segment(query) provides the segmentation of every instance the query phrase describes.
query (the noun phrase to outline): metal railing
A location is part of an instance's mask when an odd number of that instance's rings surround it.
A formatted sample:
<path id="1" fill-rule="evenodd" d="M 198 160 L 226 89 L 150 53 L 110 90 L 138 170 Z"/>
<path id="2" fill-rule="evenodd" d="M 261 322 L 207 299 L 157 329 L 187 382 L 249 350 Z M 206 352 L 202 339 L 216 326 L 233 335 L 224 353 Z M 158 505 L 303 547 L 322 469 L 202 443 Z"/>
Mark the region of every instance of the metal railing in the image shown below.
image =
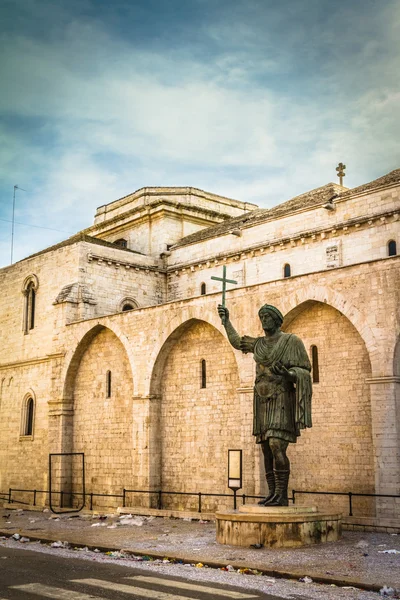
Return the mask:
<path id="1" fill-rule="evenodd" d="M 59 495 L 60 499 L 60 508 L 64 508 L 66 503 L 64 499 L 69 498 L 70 502 L 75 498 L 82 498 L 82 502 L 83 506 L 88 505 L 89 510 L 93 510 L 94 502 L 94 498 L 121 498 L 123 507 L 129 506 L 129 494 L 136 494 L 149 495 L 151 504 L 151 496 L 155 497 L 156 509 L 163 509 L 163 498 L 168 495 L 171 496 L 191 496 L 197 498 L 197 512 L 202 513 L 204 508 L 203 501 L 206 498 L 231 498 L 233 509 L 236 510 L 238 499 L 244 506 L 248 500 L 260 500 L 263 496 L 246 494 L 230 493 L 225 493 L 187 492 L 163 490 L 140 490 L 123 488 L 122 493 L 118 494 L 101 493 L 93 492 L 86 493 L 29 489 L 9 488 L 8 493 L 0 492 L 0 496 L 7 500 L 9 504 L 16 503 L 36 506 L 38 494 L 45 494 L 49 499 L 51 494 Z M 312 495 L 348 497 L 348 516 L 353 516 L 353 499 L 359 497 L 400 499 L 400 495 L 347 492 L 296 490 L 293 489 L 289 501 L 295 504 L 299 494 Z M 32 503 L 17 499 L 14 494 L 32 493 Z"/>
<path id="2" fill-rule="evenodd" d="M 296 494 L 322 495 L 348 496 L 349 504 L 349 516 L 353 516 L 353 498 L 358 497 L 384 498 L 396 498 L 400 499 L 400 495 L 384 494 L 363 493 L 349 492 L 332 492 L 316 491 L 296 490 L 292 490 L 292 497 L 291 499 L 294 505 L 295 504 L 296 498 Z"/>

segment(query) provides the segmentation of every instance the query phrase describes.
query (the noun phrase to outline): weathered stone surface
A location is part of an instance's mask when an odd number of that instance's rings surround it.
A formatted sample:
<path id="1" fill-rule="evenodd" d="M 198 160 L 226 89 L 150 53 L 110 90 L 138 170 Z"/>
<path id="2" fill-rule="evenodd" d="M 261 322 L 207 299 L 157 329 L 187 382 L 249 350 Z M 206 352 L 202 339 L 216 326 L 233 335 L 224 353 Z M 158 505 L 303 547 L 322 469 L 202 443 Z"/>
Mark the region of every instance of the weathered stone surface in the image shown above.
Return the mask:
<path id="1" fill-rule="evenodd" d="M 341 514 L 324 512 L 318 512 L 315 507 L 269 507 L 250 506 L 242 507 L 237 511 L 216 512 L 217 541 L 222 544 L 248 547 L 255 544 L 261 544 L 268 547 L 285 548 L 299 547 L 305 545 L 334 541 L 339 540 L 341 533 Z"/>

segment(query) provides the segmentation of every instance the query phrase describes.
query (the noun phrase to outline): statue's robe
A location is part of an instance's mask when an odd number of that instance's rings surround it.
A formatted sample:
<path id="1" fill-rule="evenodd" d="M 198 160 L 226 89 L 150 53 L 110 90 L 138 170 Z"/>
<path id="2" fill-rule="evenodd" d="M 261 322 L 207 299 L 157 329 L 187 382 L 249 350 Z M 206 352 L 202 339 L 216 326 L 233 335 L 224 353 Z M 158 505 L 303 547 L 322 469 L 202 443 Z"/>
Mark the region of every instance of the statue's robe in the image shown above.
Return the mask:
<path id="1" fill-rule="evenodd" d="M 311 367 L 309 359 L 303 343 L 298 337 L 293 334 L 282 333 L 278 341 L 273 344 L 266 337 L 256 338 L 245 337 L 246 341 L 250 342 L 256 363 L 256 377 L 254 389 L 254 406 L 253 433 L 258 444 L 272 437 L 279 438 L 289 442 L 296 442 L 301 430 L 312 426 L 311 411 L 312 386 L 310 373 Z M 270 367 L 279 362 L 288 369 L 295 372 L 297 380 L 295 384 L 283 377 L 273 374 Z"/>

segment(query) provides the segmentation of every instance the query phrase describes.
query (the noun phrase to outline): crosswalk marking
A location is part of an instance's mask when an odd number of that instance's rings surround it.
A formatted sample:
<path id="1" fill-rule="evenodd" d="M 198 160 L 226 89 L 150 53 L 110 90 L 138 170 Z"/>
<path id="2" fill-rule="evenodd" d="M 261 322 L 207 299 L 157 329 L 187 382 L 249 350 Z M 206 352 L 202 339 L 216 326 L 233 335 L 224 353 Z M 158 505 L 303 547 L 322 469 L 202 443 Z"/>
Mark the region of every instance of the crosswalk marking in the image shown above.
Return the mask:
<path id="1" fill-rule="evenodd" d="M 234 599 L 245 599 L 256 598 L 257 596 L 234 591 L 230 591 L 217 588 L 213 588 L 201 585 L 198 585 L 190 583 L 167 579 L 157 578 L 159 577 L 137 576 L 132 576 L 124 578 L 126 579 L 133 580 L 139 582 L 144 582 L 171 587 L 192 591 L 197 591 L 207 593 L 211 593 L 215 596 L 221 596 Z"/>
<path id="2" fill-rule="evenodd" d="M 89 594 L 43 585 L 38 583 L 27 584 L 14 586 L 10 586 L 10 589 L 14 589 L 38 595 L 43 597 L 61 600 L 105 600 L 103 598 Z"/>
<path id="3" fill-rule="evenodd" d="M 174 593 L 170 593 L 142 588 L 130 585 L 114 583 L 109 581 L 96 579 L 80 579 L 78 580 L 71 580 L 71 582 L 94 586 L 103 589 L 108 589 L 113 591 L 117 591 L 132 595 L 136 595 L 142 598 L 150 598 L 154 600 L 200 600 L 199 598 L 178 596 Z"/>

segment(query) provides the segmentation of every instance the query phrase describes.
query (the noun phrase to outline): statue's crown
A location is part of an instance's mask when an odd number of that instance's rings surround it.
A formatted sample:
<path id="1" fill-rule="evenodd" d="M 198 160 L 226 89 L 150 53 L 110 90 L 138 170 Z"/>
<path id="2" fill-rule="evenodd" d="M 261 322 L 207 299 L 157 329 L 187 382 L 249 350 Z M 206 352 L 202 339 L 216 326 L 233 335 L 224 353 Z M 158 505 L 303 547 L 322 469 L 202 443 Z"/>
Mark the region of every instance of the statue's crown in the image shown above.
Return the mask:
<path id="1" fill-rule="evenodd" d="M 277 308 L 272 305 L 265 304 L 260 308 L 258 313 L 260 317 L 261 317 L 264 312 L 270 312 L 273 316 L 275 319 L 279 320 L 280 324 L 283 322 L 284 318 L 281 312 Z"/>

